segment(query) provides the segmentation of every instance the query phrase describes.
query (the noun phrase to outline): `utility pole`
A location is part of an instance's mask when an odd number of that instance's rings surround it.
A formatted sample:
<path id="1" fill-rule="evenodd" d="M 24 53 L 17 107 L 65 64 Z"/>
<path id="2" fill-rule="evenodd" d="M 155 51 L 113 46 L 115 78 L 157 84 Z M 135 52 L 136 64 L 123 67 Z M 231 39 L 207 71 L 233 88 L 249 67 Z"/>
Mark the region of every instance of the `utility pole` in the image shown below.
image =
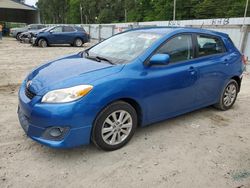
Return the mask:
<path id="1" fill-rule="evenodd" d="M 124 11 L 125 17 L 125 22 L 127 22 L 127 11 L 126 7 Z"/>
<path id="2" fill-rule="evenodd" d="M 81 20 L 81 24 L 83 24 L 83 20 L 82 9 L 82 5 L 80 3 L 80 12 Z"/>
<path id="3" fill-rule="evenodd" d="M 173 21 L 175 21 L 176 13 L 176 0 L 174 0 L 174 4 L 173 15 Z"/>
<path id="4" fill-rule="evenodd" d="M 241 52 L 243 52 L 245 47 L 245 41 L 247 29 L 247 26 L 245 24 L 245 20 L 247 13 L 248 8 L 248 4 L 249 0 L 246 0 L 245 10 L 244 14 L 243 23 L 241 29 L 240 41 L 238 42 L 241 44 L 239 44 Z"/>
<path id="5" fill-rule="evenodd" d="M 246 0 L 246 3 L 244 15 L 243 26 L 245 25 L 245 20 L 247 13 L 248 5 L 248 1 L 250 0 Z"/>

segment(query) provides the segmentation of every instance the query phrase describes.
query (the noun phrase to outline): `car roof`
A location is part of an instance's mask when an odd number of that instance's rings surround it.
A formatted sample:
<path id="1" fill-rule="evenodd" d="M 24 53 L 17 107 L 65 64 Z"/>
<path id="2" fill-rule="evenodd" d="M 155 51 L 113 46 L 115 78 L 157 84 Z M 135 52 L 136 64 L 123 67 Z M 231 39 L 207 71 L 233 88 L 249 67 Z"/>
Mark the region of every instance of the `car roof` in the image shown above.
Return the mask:
<path id="1" fill-rule="evenodd" d="M 173 32 L 180 33 L 196 33 L 207 34 L 219 36 L 228 38 L 228 35 L 225 33 L 215 31 L 211 30 L 203 29 L 199 28 L 187 27 L 145 27 L 143 28 L 138 28 L 130 30 L 131 31 L 136 31 L 145 32 L 156 33 L 161 35 L 165 35 L 169 34 Z"/>

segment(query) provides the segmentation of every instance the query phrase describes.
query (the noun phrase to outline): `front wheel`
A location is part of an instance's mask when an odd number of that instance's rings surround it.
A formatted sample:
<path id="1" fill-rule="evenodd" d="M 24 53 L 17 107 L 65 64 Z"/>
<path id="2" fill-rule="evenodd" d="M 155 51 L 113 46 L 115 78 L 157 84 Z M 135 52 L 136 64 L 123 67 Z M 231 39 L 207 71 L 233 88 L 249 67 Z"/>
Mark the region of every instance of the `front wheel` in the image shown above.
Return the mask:
<path id="1" fill-rule="evenodd" d="M 18 33 L 16 36 L 16 38 L 19 42 L 21 39 L 20 40 L 21 33 Z"/>
<path id="2" fill-rule="evenodd" d="M 44 48 L 48 46 L 48 44 L 46 40 L 44 39 L 40 39 L 38 42 L 38 46 Z"/>
<path id="3" fill-rule="evenodd" d="M 233 79 L 228 82 L 221 95 L 219 103 L 218 103 L 214 106 L 219 109 L 224 111 L 230 109 L 234 104 L 236 100 L 239 89 L 239 87 L 238 83 L 234 80 Z"/>
<path id="4" fill-rule="evenodd" d="M 124 146 L 132 137 L 135 131 L 137 124 L 137 114 L 134 108 L 129 104 L 125 102 L 121 101 L 118 101 L 111 104 L 101 111 L 101 112 L 96 119 L 92 133 L 92 141 L 99 147 L 104 150 L 110 151 L 118 149 Z"/>

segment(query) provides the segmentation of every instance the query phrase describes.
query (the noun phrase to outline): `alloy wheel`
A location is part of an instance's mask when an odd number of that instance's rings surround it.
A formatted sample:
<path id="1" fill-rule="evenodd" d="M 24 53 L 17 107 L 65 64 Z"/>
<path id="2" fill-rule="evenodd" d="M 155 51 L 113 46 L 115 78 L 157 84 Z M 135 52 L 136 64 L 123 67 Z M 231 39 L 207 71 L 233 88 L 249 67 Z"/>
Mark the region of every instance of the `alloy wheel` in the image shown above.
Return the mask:
<path id="1" fill-rule="evenodd" d="M 75 44 L 77 47 L 81 47 L 82 45 L 83 44 L 81 39 L 76 39 Z"/>
<path id="2" fill-rule="evenodd" d="M 101 129 L 102 136 L 102 140 L 103 138 L 104 142 L 110 145 L 115 145 L 119 144 L 125 140 L 129 135 L 131 131 L 133 123 L 131 115 L 126 111 L 124 110 L 119 110 L 110 114 L 105 120 L 102 126 L 102 131 Z"/>
<path id="3" fill-rule="evenodd" d="M 235 84 L 231 83 L 232 84 L 229 84 L 226 88 L 224 93 L 223 100 L 225 106 L 229 106 L 235 101 L 237 93 L 237 88 Z"/>
<path id="4" fill-rule="evenodd" d="M 44 40 L 42 40 L 41 43 L 41 47 L 45 48 L 46 46 L 47 48 L 47 42 Z"/>

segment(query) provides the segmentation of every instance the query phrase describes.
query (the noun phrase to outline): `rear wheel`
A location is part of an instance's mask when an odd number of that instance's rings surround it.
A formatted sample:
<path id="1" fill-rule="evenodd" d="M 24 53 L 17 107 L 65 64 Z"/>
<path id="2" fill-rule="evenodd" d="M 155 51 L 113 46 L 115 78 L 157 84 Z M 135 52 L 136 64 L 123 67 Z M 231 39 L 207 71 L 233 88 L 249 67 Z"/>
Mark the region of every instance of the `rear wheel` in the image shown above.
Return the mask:
<path id="1" fill-rule="evenodd" d="M 137 115 L 135 109 L 129 104 L 125 102 L 121 101 L 118 101 L 111 104 L 104 109 L 102 111 L 98 116 L 95 121 L 93 130 L 92 135 L 92 141 L 99 147 L 104 150 L 110 151 L 118 149 L 124 146 L 132 137 L 135 131 L 137 124 Z"/>
<path id="2" fill-rule="evenodd" d="M 83 45 L 83 41 L 79 38 L 77 38 L 76 40 L 75 38 L 74 45 L 76 47 L 81 47 Z"/>
<path id="3" fill-rule="evenodd" d="M 237 98 L 237 95 L 239 90 L 239 86 L 237 82 L 233 79 L 229 81 L 224 89 L 222 94 L 221 95 L 219 103 L 218 103 L 214 106 L 220 110 L 227 110 L 231 108 L 234 104 Z"/>
<path id="4" fill-rule="evenodd" d="M 48 44 L 46 40 L 44 39 L 40 39 L 38 42 L 38 46 L 44 48 L 48 46 Z"/>

